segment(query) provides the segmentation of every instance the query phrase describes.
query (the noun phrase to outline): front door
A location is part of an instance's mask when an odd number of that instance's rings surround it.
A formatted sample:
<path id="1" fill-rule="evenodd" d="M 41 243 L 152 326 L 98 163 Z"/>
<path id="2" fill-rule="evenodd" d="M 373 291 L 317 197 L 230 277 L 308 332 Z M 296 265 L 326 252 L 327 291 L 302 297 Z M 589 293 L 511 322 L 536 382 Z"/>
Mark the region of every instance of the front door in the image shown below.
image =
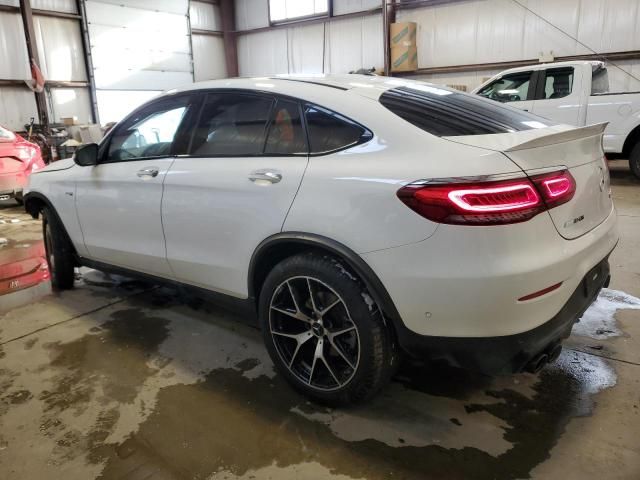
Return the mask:
<path id="1" fill-rule="evenodd" d="M 308 161 L 308 148 L 301 121 L 301 110 L 297 101 L 262 94 L 239 91 L 215 91 L 207 94 L 198 120 L 193 129 L 193 137 L 188 155 L 177 157 L 167 176 L 162 204 L 162 215 L 167 247 L 167 257 L 177 279 L 183 282 L 239 297 L 247 296 L 247 274 L 252 253 L 263 239 L 280 231 L 299 186 Z"/>
<path id="2" fill-rule="evenodd" d="M 87 251 L 91 259 L 149 274 L 164 277 L 171 277 L 171 270 L 167 262 L 161 217 L 161 202 L 165 177 L 174 161 L 174 151 L 176 135 L 189 107 L 189 100 L 186 95 L 173 98 L 163 98 L 135 112 L 116 127 L 107 144 L 103 146 L 98 165 L 84 168 L 77 180 L 76 197 L 76 207 Z"/>
<path id="3" fill-rule="evenodd" d="M 507 103 L 511 106 L 527 111 L 532 109 L 534 95 L 533 82 L 534 75 L 532 71 L 525 71 L 507 74 L 485 86 L 476 94 L 503 103 Z"/>

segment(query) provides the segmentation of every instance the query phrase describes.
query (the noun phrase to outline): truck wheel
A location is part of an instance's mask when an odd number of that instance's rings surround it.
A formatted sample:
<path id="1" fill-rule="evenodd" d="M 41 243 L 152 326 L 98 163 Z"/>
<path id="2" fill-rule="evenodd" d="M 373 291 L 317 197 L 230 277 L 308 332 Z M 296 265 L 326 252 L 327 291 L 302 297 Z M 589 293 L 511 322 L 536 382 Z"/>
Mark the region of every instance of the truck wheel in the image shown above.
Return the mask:
<path id="1" fill-rule="evenodd" d="M 631 170 L 634 175 L 637 179 L 640 179 L 640 142 L 637 142 L 631 151 L 629 158 L 629 162 Z"/>
<path id="2" fill-rule="evenodd" d="M 367 400 L 389 381 L 396 363 L 391 333 L 385 325 L 381 313 L 370 297 L 361 282 L 332 257 L 311 253 L 294 255 L 282 261 L 269 273 L 261 290 L 259 302 L 259 315 L 265 344 L 278 371 L 296 390 L 317 401 L 332 405 L 352 404 Z"/>
<path id="3" fill-rule="evenodd" d="M 42 212 L 42 216 L 43 234 L 47 259 L 51 276 L 52 287 L 57 290 L 65 290 L 73 288 L 75 273 L 74 269 L 75 265 L 73 253 L 73 247 L 63 227 L 57 217 L 49 208 L 45 207 Z"/>

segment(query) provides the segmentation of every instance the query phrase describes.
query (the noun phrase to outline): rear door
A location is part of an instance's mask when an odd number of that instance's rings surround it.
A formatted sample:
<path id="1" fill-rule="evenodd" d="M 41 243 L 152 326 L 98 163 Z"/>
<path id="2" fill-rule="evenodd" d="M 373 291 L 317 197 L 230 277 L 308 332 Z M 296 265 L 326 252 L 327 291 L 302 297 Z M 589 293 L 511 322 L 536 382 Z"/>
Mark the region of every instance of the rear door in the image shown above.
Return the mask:
<path id="1" fill-rule="evenodd" d="M 162 206 L 162 213 L 168 260 L 175 275 L 180 281 L 240 297 L 247 296 L 247 274 L 252 253 L 263 239 L 280 231 L 299 186 L 308 161 L 308 148 L 301 118 L 301 107 L 296 100 L 248 91 L 211 91 L 201 98 L 201 111 L 192 128 L 192 137 L 188 154 L 178 157 L 167 175 Z"/>
<path id="2" fill-rule="evenodd" d="M 562 67 L 560 68 L 550 68 L 539 72 L 539 80 L 537 84 L 535 100 L 533 102 L 532 112 L 538 115 L 560 123 L 580 126 L 581 111 L 586 103 L 586 99 L 582 99 L 581 79 L 576 77 L 582 73 L 573 67 Z"/>
<path id="3" fill-rule="evenodd" d="M 492 82 L 477 92 L 478 95 L 503 103 L 507 103 L 512 106 L 529 112 L 532 109 L 535 92 L 534 86 L 535 72 L 531 71 L 524 71 L 507 74 Z"/>
<path id="4" fill-rule="evenodd" d="M 177 97 L 163 98 L 135 112 L 116 127 L 105 146 L 99 165 L 80 168 L 76 178 L 76 209 L 84 238 L 85 244 L 91 259 L 161 277 L 172 277 L 166 257 L 160 212 L 164 178 L 174 160 L 180 125 L 187 116 L 191 105 L 190 96 L 182 95 Z"/>

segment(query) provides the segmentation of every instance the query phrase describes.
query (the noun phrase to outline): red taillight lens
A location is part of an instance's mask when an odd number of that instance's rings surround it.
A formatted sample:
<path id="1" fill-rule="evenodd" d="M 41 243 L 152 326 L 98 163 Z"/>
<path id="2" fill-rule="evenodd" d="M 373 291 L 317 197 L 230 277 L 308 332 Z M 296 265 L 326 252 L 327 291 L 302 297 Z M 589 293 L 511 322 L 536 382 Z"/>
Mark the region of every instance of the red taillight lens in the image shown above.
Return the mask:
<path id="1" fill-rule="evenodd" d="M 400 200 L 423 217 L 439 223 L 473 225 L 499 225 L 526 221 L 545 210 L 569 201 L 575 192 L 575 182 L 568 170 L 527 178 L 494 182 L 433 185 L 410 184 L 400 189 L 397 193 Z"/>
<path id="2" fill-rule="evenodd" d="M 575 194 L 576 186 L 575 180 L 569 171 L 554 172 L 549 174 L 540 175 L 530 178 L 542 195 L 547 208 L 552 208 L 567 202 L 571 200 Z"/>

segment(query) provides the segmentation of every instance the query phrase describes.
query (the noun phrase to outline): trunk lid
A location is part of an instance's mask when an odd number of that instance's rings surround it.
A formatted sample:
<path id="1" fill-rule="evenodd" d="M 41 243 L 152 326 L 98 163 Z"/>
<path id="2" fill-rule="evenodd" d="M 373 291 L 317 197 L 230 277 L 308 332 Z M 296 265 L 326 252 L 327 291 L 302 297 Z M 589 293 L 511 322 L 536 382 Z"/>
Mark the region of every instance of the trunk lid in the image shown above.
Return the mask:
<path id="1" fill-rule="evenodd" d="M 484 135 L 445 137 L 450 141 L 501 152 L 507 156 L 529 176 L 550 172 L 567 168 L 577 182 L 575 194 L 571 201 L 548 211 L 559 234 L 566 239 L 574 239 L 583 235 L 599 225 L 608 217 L 613 207 L 610 191 L 609 173 L 602 147 L 602 136 L 607 123 L 579 128 L 562 125 L 511 133 Z"/>

